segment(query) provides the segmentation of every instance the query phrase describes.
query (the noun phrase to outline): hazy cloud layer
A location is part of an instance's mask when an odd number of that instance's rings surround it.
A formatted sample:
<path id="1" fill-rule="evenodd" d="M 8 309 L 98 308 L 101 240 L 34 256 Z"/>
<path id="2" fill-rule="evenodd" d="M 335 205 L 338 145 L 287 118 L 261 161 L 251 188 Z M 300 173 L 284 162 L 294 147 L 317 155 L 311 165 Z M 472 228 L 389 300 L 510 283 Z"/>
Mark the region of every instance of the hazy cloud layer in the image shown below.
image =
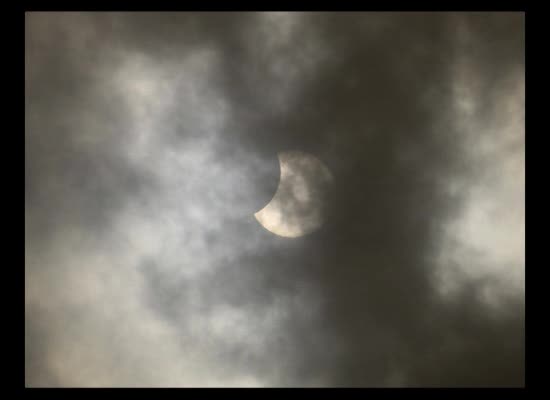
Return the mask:
<path id="1" fill-rule="evenodd" d="M 26 112 L 25 214 L 26 276 L 26 386 L 516 386 L 524 383 L 524 15 L 500 13 L 27 13 L 25 50 Z M 278 237 L 263 229 L 252 216 L 272 198 L 279 180 L 278 151 L 303 150 L 325 161 L 335 180 L 326 202 L 325 225 L 313 234 L 294 239 Z"/>

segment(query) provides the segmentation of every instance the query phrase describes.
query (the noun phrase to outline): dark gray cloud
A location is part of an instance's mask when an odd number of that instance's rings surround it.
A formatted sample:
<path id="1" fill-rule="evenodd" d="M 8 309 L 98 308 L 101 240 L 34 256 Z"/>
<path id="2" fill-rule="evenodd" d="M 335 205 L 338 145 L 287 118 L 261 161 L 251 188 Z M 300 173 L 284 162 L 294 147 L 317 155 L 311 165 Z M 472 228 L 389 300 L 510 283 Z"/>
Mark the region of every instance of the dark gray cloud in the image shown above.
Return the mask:
<path id="1" fill-rule="evenodd" d="M 524 172 L 523 155 L 524 16 L 515 13 L 30 13 L 26 14 L 26 163 L 25 167 L 26 287 L 26 384 L 30 386 L 514 386 L 524 384 L 523 215 Z M 325 203 L 325 223 L 319 231 L 296 239 L 281 238 L 263 229 L 252 216 L 273 197 L 279 178 L 278 151 L 307 151 L 324 161 L 334 177 L 334 185 Z"/>

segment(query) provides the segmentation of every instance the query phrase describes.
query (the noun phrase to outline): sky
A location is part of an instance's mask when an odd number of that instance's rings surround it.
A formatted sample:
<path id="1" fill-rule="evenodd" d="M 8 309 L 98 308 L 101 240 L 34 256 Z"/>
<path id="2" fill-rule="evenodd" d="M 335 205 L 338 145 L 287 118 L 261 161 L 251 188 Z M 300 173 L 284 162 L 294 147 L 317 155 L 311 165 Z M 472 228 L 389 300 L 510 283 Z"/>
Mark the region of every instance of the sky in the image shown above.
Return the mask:
<path id="1" fill-rule="evenodd" d="M 26 387 L 453 387 L 524 386 L 525 150 L 524 13 L 280 13 L 82 13 L 28 12 L 25 18 L 25 377 Z M 262 227 L 253 216 L 276 194 L 280 175 L 279 152 L 300 151 L 320 159 L 334 177 L 331 190 L 322 195 L 323 225 L 313 233 L 293 238 L 280 237 Z"/>

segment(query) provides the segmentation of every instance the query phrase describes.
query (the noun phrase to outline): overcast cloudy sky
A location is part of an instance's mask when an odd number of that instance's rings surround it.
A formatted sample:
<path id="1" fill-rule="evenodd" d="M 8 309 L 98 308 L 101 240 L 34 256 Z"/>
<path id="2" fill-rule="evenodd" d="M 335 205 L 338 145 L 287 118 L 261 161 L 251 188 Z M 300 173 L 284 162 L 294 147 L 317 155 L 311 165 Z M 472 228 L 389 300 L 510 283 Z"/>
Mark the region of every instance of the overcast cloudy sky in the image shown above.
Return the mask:
<path id="1" fill-rule="evenodd" d="M 199 386 L 516 386 L 524 384 L 524 14 L 516 13 L 44 13 L 26 13 L 25 66 L 26 127 L 25 170 L 25 373 L 27 386 L 98 387 Z M 299 238 L 283 238 L 264 229 L 253 217 L 273 197 L 279 182 L 278 152 L 295 149 L 322 159 L 334 178 L 333 189 L 326 196 L 324 226 Z"/>

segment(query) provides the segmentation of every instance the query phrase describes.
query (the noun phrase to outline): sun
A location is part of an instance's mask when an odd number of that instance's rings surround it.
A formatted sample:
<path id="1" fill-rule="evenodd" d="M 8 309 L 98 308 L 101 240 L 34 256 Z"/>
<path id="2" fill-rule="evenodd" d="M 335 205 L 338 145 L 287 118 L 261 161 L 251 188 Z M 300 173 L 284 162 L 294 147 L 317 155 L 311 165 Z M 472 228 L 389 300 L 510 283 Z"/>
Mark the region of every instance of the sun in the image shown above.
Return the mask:
<path id="1" fill-rule="evenodd" d="M 320 228 L 323 223 L 322 207 L 325 200 L 327 190 L 333 181 L 333 176 L 325 164 L 311 154 L 299 151 L 287 151 L 278 154 L 280 166 L 280 181 L 275 194 L 269 203 L 254 215 L 257 221 L 266 229 L 272 233 L 281 237 L 294 238 L 308 234 Z"/>

